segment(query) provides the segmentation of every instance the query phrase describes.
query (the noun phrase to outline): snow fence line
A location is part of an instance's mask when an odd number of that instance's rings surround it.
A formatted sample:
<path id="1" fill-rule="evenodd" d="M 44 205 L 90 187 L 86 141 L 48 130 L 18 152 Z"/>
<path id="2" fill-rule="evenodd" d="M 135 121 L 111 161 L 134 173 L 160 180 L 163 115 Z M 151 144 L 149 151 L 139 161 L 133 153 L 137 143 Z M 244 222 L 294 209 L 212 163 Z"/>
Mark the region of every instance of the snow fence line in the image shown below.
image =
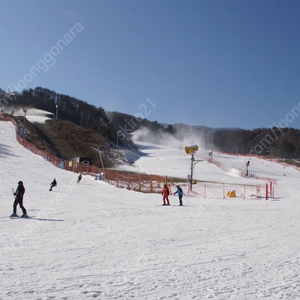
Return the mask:
<path id="1" fill-rule="evenodd" d="M 93 176 L 97 180 L 101 180 L 120 188 L 124 188 L 140 192 L 149 193 L 161 193 L 162 188 L 164 183 L 167 183 L 170 189 L 171 195 L 175 190 L 176 183 L 172 183 L 172 177 L 149 174 L 144 174 L 125 171 L 120 171 L 100 168 L 90 165 L 62 159 L 38 148 L 33 144 L 26 140 L 23 134 L 23 126 L 13 115 L 2 114 L 0 117 L 0 121 L 8 121 L 15 125 L 16 133 L 16 138 L 19 143 L 33 153 L 42 157 L 57 167 L 69 171 L 76 173 L 80 173 Z M 185 182 L 181 183 L 185 196 L 194 197 L 200 197 L 206 199 L 217 199 L 234 198 L 230 195 L 235 195 L 234 197 L 246 199 L 258 199 L 274 197 L 274 192 L 273 185 L 267 183 L 265 188 L 263 185 L 247 185 L 201 182 L 197 182 L 197 191 L 192 192 L 189 185 Z M 229 194 L 229 191 L 234 191 L 234 193 Z M 221 165 L 219 162 L 217 166 Z"/>
<path id="2" fill-rule="evenodd" d="M 257 179 L 257 180 L 266 181 L 265 190 L 265 196 L 264 196 L 266 200 L 269 198 L 274 198 L 275 196 L 275 192 L 274 185 L 276 185 L 278 180 L 267 177 L 262 177 L 257 174 L 259 173 L 249 172 L 248 176 L 246 175 L 246 171 L 244 170 L 239 170 L 225 165 L 218 161 L 214 160 L 213 160 L 209 157 L 204 157 L 204 161 L 205 160 L 210 163 L 214 164 L 219 168 L 224 171 L 233 175 L 243 177 L 251 177 Z M 264 157 L 260 157 L 256 155 L 249 155 L 247 156 L 256 157 L 262 159 L 267 159 Z M 258 192 L 259 195 L 262 192 Z M 225 153 L 227 154 L 225 155 L 231 155 L 229 154 Z M 262 187 L 261 185 L 260 188 Z"/>

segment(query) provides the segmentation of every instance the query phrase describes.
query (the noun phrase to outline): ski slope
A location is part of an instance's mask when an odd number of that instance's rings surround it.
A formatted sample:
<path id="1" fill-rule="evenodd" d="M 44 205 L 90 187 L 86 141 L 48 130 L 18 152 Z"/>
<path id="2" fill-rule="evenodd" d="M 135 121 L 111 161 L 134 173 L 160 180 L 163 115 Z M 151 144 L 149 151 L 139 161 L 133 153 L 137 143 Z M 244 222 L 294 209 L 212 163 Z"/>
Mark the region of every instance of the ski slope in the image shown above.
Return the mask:
<path id="1" fill-rule="evenodd" d="M 10 122 L 0 122 L 0 191 L 1 206 L 0 221 L 0 299 L 36 300 L 41 299 L 156 299 L 243 299 L 300 299 L 299 250 L 300 205 L 298 187 L 300 180 L 300 172 L 293 168 L 253 158 L 249 167 L 263 176 L 277 179 L 276 198 L 268 200 L 210 199 L 183 196 L 184 207 L 179 207 L 177 196 L 170 196 L 171 207 L 161 207 L 162 197 L 156 194 L 145 194 L 116 188 L 102 181 L 96 181 L 90 176 L 84 176 L 80 184 L 76 183 L 77 175 L 57 168 L 19 145 L 15 138 L 15 128 Z M 188 173 L 189 157 L 178 148 L 145 144 L 141 148 L 144 154 L 132 167 L 139 171 L 164 175 L 185 177 Z M 18 180 L 23 180 L 26 189 L 24 204 L 31 218 L 11 220 L 9 216 L 12 212 L 13 197 L 11 188 L 16 188 Z M 246 180 L 226 173 L 206 162 L 199 162 L 196 166 L 197 179 L 205 178 L 216 181 L 224 180 Z M 233 166 L 244 163 L 247 158 L 215 154 L 215 159 Z M 49 185 L 55 177 L 59 185 L 49 192 Z"/>
<path id="2" fill-rule="evenodd" d="M 142 142 L 135 140 L 134 142 L 142 152 L 141 157 L 131 166 L 122 166 L 121 168 L 125 170 L 165 176 L 177 177 L 182 178 L 186 181 L 188 173 L 190 175 L 191 156 L 185 153 L 183 145 L 173 147 L 161 145 L 155 145 L 150 143 Z M 250 184 L 265 183 L 265 181 L 254 181 L 253 179 L 243 178 L 223 171 L 215 165 L 204 160 L 204 156 L 208 154 L 200 150 L 195 155 L 196 163 L 194 169 L 194 179 L 201 181 L 229 182 L 241 184 Z M 230 161 L 230 166 L 231 166 L 237 169 L 245 170 L 245 160 L 249 160 L 249 158 L 241 157 L 236 157 Z M 225 165 L 230 157 L 231 156 L 215 154 L 214 159 Z"/>

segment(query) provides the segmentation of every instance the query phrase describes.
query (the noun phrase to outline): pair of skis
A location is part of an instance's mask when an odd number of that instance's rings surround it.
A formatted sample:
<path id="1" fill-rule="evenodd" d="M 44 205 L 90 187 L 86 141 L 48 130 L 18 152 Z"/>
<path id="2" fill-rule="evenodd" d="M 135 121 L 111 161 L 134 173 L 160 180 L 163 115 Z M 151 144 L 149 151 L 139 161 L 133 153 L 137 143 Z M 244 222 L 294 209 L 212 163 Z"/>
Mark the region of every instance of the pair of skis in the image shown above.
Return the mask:
<path id="1" fill-rule="evenodd" d="M 17 214 L 13 214 L 9 217 L 12 219 L 29 219 L 31 218 L 27 215 L 18 216 Z"/>

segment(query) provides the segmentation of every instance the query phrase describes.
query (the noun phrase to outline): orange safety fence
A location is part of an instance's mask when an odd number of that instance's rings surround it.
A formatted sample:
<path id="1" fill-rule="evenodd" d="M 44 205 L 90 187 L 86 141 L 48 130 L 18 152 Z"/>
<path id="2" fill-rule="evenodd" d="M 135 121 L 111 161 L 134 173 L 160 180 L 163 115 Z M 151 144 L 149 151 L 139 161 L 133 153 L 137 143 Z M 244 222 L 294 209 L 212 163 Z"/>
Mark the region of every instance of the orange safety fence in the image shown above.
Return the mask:
<path id="1" fill-rule="evenodd" d="M 277 180 L 272 178 L 259 176 L 258 173 L 250 171 L 248 176 L 246 175 L 246 171 L 244 170 L 237 170 L 238 174 L 236 172 L 236 175 L 238 175 L 242 177 L 250 177 L 254 178 L 258 180 L 262 180 L 268 182 L 272 182 L 273 184 L 277 184 Z M 208 157 L 204 157 L 204 160 L 215 165 L 222 170 L 228 173 L 231 168 L 229 166 L 225 165 L 218 161 L 214 160 L 212 160 Z M 257 158 L 264 159 L 263 157 L 256 156 Z M 226 155 L 230 155 L 228 154 L 226 153 Z M 253 154 L 252 157 L 254 156 Z"/>

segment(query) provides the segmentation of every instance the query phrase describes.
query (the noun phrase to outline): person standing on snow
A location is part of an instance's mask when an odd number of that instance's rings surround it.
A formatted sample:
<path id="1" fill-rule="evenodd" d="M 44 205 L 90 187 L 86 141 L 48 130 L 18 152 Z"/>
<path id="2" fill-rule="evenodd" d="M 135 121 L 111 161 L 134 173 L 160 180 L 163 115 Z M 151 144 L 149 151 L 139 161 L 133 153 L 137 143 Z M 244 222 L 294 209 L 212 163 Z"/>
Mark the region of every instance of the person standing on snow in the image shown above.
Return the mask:
<path id="1" fill-rule="evenodd" d="M 18 186 L 15 192 L 13 191 L 14 192 L 15 200 L 13 206 L 13 215 L 12 213 L 11 217 L 17 217 L 17 206 L 19 203 L 20 208 L 22 209 L 23 213 L 22 218 L 27 217 L 27 212 L 24 206 L 23 205 L 23 197 L 25 192 L 25 188 L 22 181 L 19 181 L 18 184 Z"/>
<path id="2" fill-rule="evenodd" d="M 82 178 L 82 174 L 81 173 L 78 177 L 77 183 L 79 183 L 80 182 Z"/>
<path id="3" fill-rule="evenodd" d="M 169 189 L 166 183 L 165 182 L 163 189 L 162 188 L 163 203 L 162 205 L 170 205 L 168 197 L 169 195 Z"/>
<path id="4" fill-rule="evenodd" d="M 182 202 L 183 192 L 182 187 L 181 189 L 180 185 L 176 185 L 177 190 L 174 194 L 174 195 L 177 194 L 178 194 L 179 202 L 179 206 L 183 206 Z"/>
<path id="5" fill-rule="evenodd" d="M 50 185 L 50 187 L 49 191 L 52 191 L 52 188 L 56 186 L 57 186 L 57 182 L 55 178 L 54 179 Z"/>

